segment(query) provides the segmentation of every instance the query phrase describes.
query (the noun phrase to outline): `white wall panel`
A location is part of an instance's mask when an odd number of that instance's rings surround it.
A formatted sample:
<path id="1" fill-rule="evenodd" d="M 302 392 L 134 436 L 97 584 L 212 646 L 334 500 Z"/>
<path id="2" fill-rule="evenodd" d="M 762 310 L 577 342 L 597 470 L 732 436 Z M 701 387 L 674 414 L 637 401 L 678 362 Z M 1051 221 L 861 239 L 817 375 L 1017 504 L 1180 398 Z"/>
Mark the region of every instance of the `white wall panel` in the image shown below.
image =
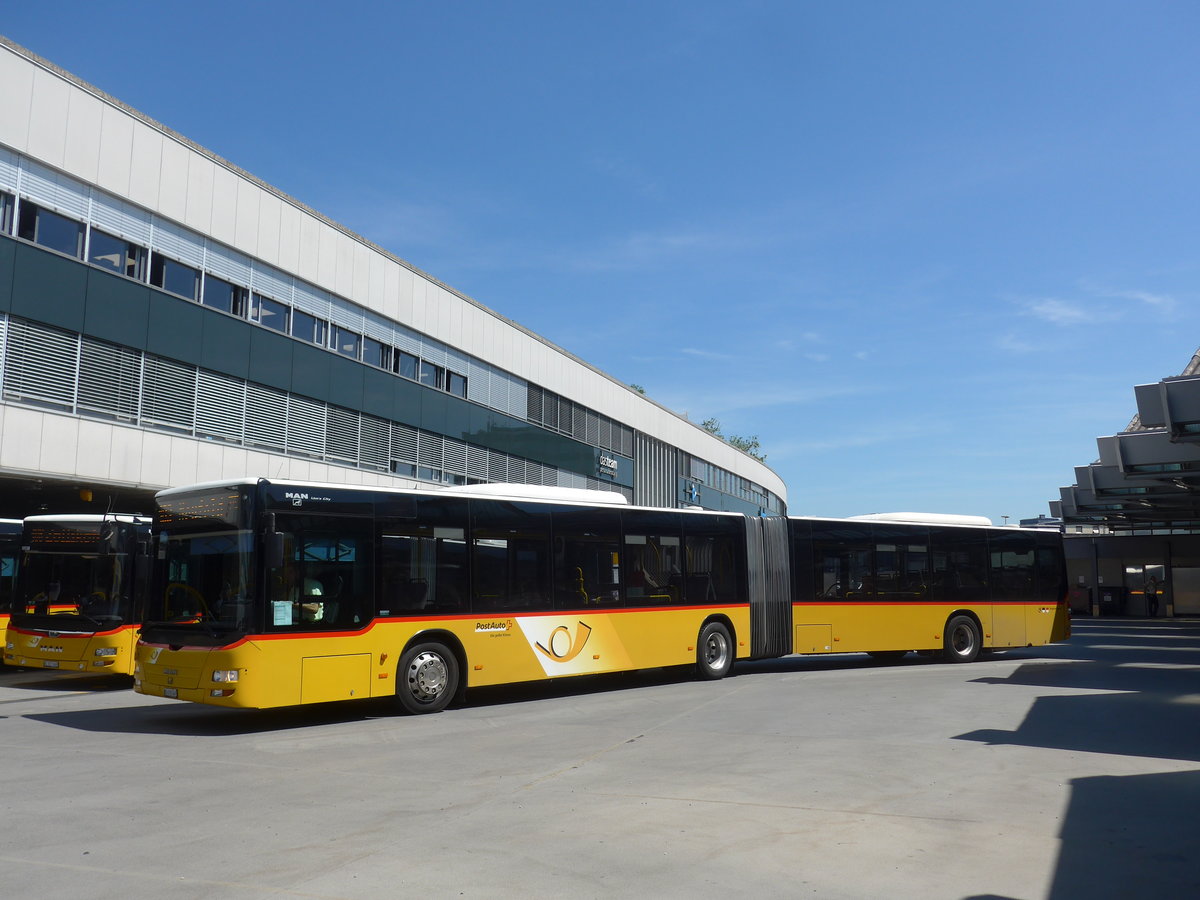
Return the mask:
<path id="1" fill-rule="evenodd" d="M 317 281 L 319 276 L 319 259 L 321 230 L 317 221 L 311 215 L 298 212 L 299 220 L 299 234 L 298 257 L 294 271 L 307 281 Z"/>
<path id="2" fill-rule="evenodd" d="M 394 266 L 380 254 L 369 252 L 364 255 L 364 260 L 367 267 L 367 289 L 365 295 L 365 300 L 367 307 L 376 312 L 384 313 L 386 290 L 389 283 L 388 270 Z"/>
<path id="3" fill-rule="evenodd" d="M 229 173 L 236 183 L 236 220 L 234 230 L 233 244 L 240 250 L 252 256 L 259 256 L 260 205 L 265 193 L 256 186 L 244 179 Z"/>
<path id="4" fill-rule="evenodd" d="M 215 164 L 207 158 L 189 150 L 188 155 L 188 174 L 185 222 L 188 226 L 206 234 L 210 232 L 212 225 L 212 216 L 214 197 Z"/>
<path id="5" fill-rule="evenodd" d="M 155 211 L 178 222 L 185 222 L 187 218 L 187 200 L 189 177 L 190 153 L 188 149 L 174 140 L 164 137 L 161 143 L 161 164 L 158 196 Z"/>
<path id="6" fill-rule="evenodd" d="M 355 289 L 355 253 L 356 247 L 362 247 L 358 242 L 339 232 L 333 231 L 336 259 L 334 280 L 329 283 L 330 289 L 344 297 L 354 299 L 361 303 L 360 295 Z"/>
<path id="7" fill-rule="evenodd" d="M 78 88 L 70 88 L 64 166 L 67 171 L 91 183 L 98 181 L 98 175 L 103 103 L 93 95 Z"/>
<path id="8" fill-rule="evenodd" d="M 33 92 L 34 69 L 25 59 L 6 47 L 0 47 L 0 84 L 3 88 L 0 92 L 0 142 L 20 151 L 28 150 L 30 114 Z"/>
<path id="9" fill-rule="evenodd" d="M 129 199 L 152 210 L 157 208 L 164 138 L 159 132 L 141 123 L 134 123 L 129 183 Z"/>
<path id="10" fill-rule="evenodd" d="M 46 415 L 42 422 L 41 449 L 38 464 L 39 471 L 66 476 L 76 476 L 76 450 L 79 438 L 79 420 L 68 416 Z"/>
<path id="11" fill-rule="evenodd" d="M 198 482 L 206 479 L 200 477 L 197 461 L 200 445 L 198 441 L 176 438 L 168 438 L 171 444 L 169 462 L 165 472 L 158 474 L 154 480 L 163 482 L 171 486 L 178 486 Z"/>
<path id="12" fill-rule="evenodd" d="M 112 466 L 112 435 L 114 428 L 111 424 L 83 419 L 79 421 L 77 442 L 73 448 L 76 456 L 74 468 L 79 477 L 109 480 Z"/>
<path id="13" fill-rule="evenodd" d="M 348 298 L 371 309 L 371 259 L 378 255 L 364 245 L 354 241 L 349 241 L 351 249 L 352 281 Z"/>
<path id="14" fill-rule="evenodd" d="M 70 86 L 60 78 L 41 69 L 34 69 L 32 103 L 29 118 L 28 153 L 60 169 L 64 166 L 67 129 L 66 123 L 69 111 Z"/>
<path id="15" fill-rule="evenodd" d="M 0 468 L 32 472 L 37 470 L 41 453 L 43 413 L 12 406 L 6 406 L 5 411 L 3 439 L 0 443 Z"/>
<path id="16" fill-rule="evenodd" d="M 155 486 L 166 486 L 166 482 L 155 482 L 148 479 L 143 474 L 141 464 L 143 452 L 143 432 L 138 428 L 111 426 L 111 450 L 109 475 L 112 480 L 131 484 L 143 484 Z"/>
<path id="17" fill-rule="evenodd" d="M 296 254 L 294 244 L 293 232 L 298 233 L 299 221 L 293 211 L 288 225 L 284 227 L 283 220 L 286 211 L 291 211 L 291 207 L 284 204 L 278 197 L 265 193 L 260 194 L 258 229 L 258 257 L 264 261 L 285 269 L 290 272 L 294 271 Z M 286 233 L 290 252 L 285 260 L 281 248 Z"/>
<path id="18" fill-rule="evenodd" d="M 127 114 L 104 103 L 101 108 L 100 145 L 97 178 L 99 186 L 123 197 L 128 195 L 130 188 L 130 177 L 133 154 L 134 122 Z"/>
<path id="19" fill-rule="evenodd" d="M 337 282 L 338 259 L 342 246 L 341 235 L 329 228 L 318 220 L 311 219 L 317 231 L 317 268 L 314 277 L 317 284 L 328 290 L 334 289 Z M 339 290 L 337 292 L 345 295 L 345 291 Z"/>
<path id="20" fill-rule="evenodd" d="M 212 171 L 211 236 L 217 240 L 232 246 L 237 246 L 238 192 L 238 184 L 243 180 L 222 166 L 214 166 Z"/>

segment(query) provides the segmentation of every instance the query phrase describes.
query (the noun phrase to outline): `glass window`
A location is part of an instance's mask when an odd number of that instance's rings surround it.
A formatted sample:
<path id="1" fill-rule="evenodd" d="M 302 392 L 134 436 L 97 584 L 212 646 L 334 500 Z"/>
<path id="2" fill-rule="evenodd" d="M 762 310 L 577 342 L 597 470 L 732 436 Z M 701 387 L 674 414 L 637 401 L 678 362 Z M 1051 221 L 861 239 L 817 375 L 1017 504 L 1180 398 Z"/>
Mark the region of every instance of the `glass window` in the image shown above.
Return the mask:
<path id="1" fill-rule="evenodd" d="M 334 349 L 341 354 L 355 359 L 359 358 L 360 335 L 341 326 L 332 326 Z"/>
<path id="2" fill-rule="evenodd" d="M 545 506 L 509 501 L 487 500 L 472 502 L 472 533 L 471 537 L 473 598 L 473 610 L 479 612 L 517 611 L 551 609 L 550 576 L 550 513 Z"/>
<path id="3" fill-rule="evenodd" d="M 621 606 L 620 531 L 620 515 L 617 510 L 601 509 L 596 510 L 565 507 L 553 511 L 555 543 L 554 562 L 554 584 L 555 604 L 558 609 L 585 609 L 593 606 Z"/>
<path id="4" fill-rule="evenodd" d="M 814 579 L 814 593 L 819 598 L 854 601 L 875 599 L 874 560 L 875 547 L 869 525 L 846 523 L 813 523 Z"/>
<path id="5" fill-rule="evenodd" d="M 290 309 L 287 305 L 266 297 L 254 293 L 252 315 L 254 320 L 263 326 L 286 334 L 289 330 L 289 317 Z"/>
<path id="6" fill-rule="evenodd" d="M 991 597 L 992 601 L 1027 600 L 1036 599 L 1035 582 L 1035 548 L 1032 540 L 1022 535 L 993 536 L 989 539 L 991 566 Z"/>
<path id="7" fill-rule="evenodd" d="M 932 600 L 961 603 L 985 602 L 989 599 L 988 578 L 989 563 L 986 531 L 956 528 L 938 528 L 931 531 L 931 540 L 929 594 Z"/>
<path id="8" fill-rule="evenodd" d="M 198 270 L 155 253 L 151 259 L 151 284 L 169 292 L 193 300 L 197 299 L 200 279 L 200 274 Z"/>
<path id="9" fill-rule="evenodd" d="M 396 351 L 394 358 L 394 372 L 406 378 L 416 380 L 419 360 L 416 356 L 402 351 Z"/>
<path id="10" fill-rule="evenodd" d="M 440 367 L 421 359 L 419 370 L 419 380 L 422 384 L 439 389 L 443 387 L 444 370 Z"/>
<path id="11" fill-rule="evenodd" d="M 7 233 L 11 233 L 12 219 L 13 210 L 15 203 L 13 195 L 4 192 L 0 192 L 0 231 Z"/>
<path id="12" fill-rule="evenodd" d="M 240 316 L 244 315 L 245 304 L 244 299 L 245 293 L 244 289 L 210 275 L 206 274 L 204 278 L 203 296 L 202 300 L 203 304 L 231 314 Z"/>
<path id="13" fill-rule="evenodd" d="M 741 517 L 725 516 L 688 515 L 683 517 L 685 544 L 685 597 L 689 604 L 746 602 L 745 524 Z"/>
<path id="14" fill-rule="evenodd" d="M 426 614 L 437 612 L 466 612 L 468 563 L 464 524 L 465 512 L 460 503 L 418 497 L 418 513 L 414 520 L 385 519 L 382 523 L 381 554 L 381 589 L 379 615 Z"/>
<path id="15" fill-rule="evenodd" d="M 130 278 L 143 281 L 146 250 L 134 243 L 93 228 L 90 233 L 89 239 L 88 262 L 110 269 Z"/>
<path id="16" fill-rule="evenodd" d="M 372 559 L 374 542 L 371 519 L 343 518 L 282 514 L 277 517 L 277 527 L 283 533 L 284 565 L 268 571 L 267 629 L 272 630 L 339 630 L 356 629 L 373 617 L 374 604 Z"/>
<path id="17" fill-rule="evenodd" d="M 369 337 L 363 337 L 364 346 L 363 361 L 373 366 L 391 370 L 391 347 Z"/>
<path id="18" fill-rule="evenodd" d="M 467 385 L 467 381 L 466 377 L 453 372 L 447 371 L 447 383 L 446 387 L 447 391 L 459 397 L 466 398 L 467 394 L 466 389 Z"/>
<path id="19" fill-rule="evenodd" d="M 326 323 L 309 314 L 293 308 L 292 313 L 292 335 L 300 339 L 318 344 L 324 345 Z"/>
<path id="20" fill-rule="evenodd" d="M 636 606 L 677 604 L 683 600 L 684 575 L 680 521 L 678 514 L 650 512 L 630 511 L 623 514 L 625 536 L 623 567 L 628 605 Z"/>
<path id="21" fill-rule="evenodd" d="M 83 224 L 57 214 L 27 201 L 21 204 L 18 236 L 53 250 L 78 258 L 82 258 L 84 228 Z"/>

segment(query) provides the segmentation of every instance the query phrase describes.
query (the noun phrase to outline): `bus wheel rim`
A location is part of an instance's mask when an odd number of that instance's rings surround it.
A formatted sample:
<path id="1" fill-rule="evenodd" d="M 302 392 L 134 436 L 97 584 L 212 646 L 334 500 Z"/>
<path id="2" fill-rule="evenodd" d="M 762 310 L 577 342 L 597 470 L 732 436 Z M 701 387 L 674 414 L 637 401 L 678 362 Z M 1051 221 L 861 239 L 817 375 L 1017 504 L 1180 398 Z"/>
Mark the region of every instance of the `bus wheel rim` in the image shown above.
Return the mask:
<path id="1" fill-rule="evenodd" d="M 720 668 L 724 663 L 727 650 L 726 642 L 723 635 L 718 632 L 714 632 L 708 636 L 705 648 L 705 659 L 707 664 L 714 669 Z"/>
<path id="2" fill-rule="evenodd" d="M 446 690 L 448 675 L 445 661 L 436 654 L 427 651 L 415 656 L 408 668 L 407 681 L 409 692 L 417 700 L 423 702 L 433 702 Z"/>

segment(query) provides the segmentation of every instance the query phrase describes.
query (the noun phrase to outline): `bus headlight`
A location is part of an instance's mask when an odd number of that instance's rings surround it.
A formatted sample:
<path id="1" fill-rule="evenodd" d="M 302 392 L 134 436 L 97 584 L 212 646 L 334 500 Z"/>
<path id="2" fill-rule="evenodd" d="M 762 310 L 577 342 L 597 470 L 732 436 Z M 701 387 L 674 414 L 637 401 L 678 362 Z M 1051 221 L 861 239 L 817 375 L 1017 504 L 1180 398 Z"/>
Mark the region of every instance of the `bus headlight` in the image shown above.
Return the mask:
<path id="1" fill-rule="evenodd" d="M 239 681 L 239 670 L 218 670 L 213 672 L 212 677 L 212 682 L 223 683 L 234 683 Z"/>
<path id="2" fill-rule="evenodd" d="M 117 647 L 103 647 L 95 650 L 93 654 L 97 657 L 113 657 L 117 656 Z"/>

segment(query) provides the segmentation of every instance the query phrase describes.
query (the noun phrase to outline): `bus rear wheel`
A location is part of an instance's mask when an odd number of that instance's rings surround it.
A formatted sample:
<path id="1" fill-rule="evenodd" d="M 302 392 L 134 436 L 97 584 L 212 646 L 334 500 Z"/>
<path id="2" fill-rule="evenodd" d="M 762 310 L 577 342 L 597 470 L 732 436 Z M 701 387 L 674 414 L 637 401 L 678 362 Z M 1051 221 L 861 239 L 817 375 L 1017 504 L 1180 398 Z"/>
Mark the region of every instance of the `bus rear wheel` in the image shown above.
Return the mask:
<path id="1" fill-rule="evenodd" d="M 412 646 L 403 654 L 397 669 L 396 692 L 397 700 L 404 711 L 413 714 L 431 713 L 444 710 L 453 698 L 458 688 L 459 668 L 457 657 L 444 645 L 438 642 L 428 642 Z"/>
<path id="2" fill-rule="evenodd" d="M 981 639 L 979 629 L 974 620 L 967 615 L 956 615 L 949 620 L 945 629 L 943 647 L 943 657 L 946 661 L 958 663 L 972 662 L 978 657 L 981 649 Z"/>
<path id="3" fill-rule="evenodd" d="M 717 680 L 726 676 L 732 667 L 733 661 L 733 642 L 728 628 L 720 622 L 710 622 L 702 628 L 698 639 L 696 672 L 699 678 L 706 680 Z"/>

